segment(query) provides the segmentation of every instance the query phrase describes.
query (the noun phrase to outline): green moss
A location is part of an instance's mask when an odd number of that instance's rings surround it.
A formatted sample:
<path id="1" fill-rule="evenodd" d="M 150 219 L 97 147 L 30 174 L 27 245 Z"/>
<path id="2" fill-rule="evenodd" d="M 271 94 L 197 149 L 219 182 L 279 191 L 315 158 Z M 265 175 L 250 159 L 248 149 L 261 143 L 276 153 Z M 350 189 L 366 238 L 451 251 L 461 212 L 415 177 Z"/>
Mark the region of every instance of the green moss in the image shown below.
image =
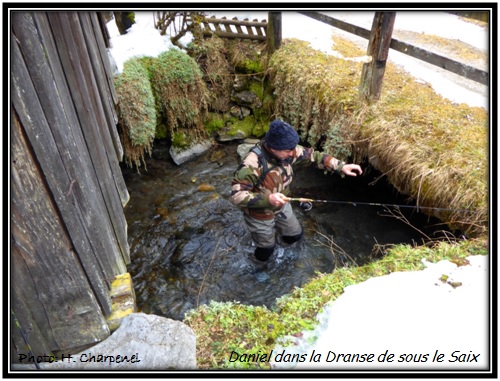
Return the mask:
<path id="1" fill-rule="evenodd" d="M 263 68 L 261 63 L 257 60 L 246 59 L 239 62 L 238 63 L 236 67 L 237 71 L 243 73 L 248 74 L 259 73 L 263 72 Z"/>
<path id="2" fill-rule="evenodd" d="M 248 74 L 263 73 L 265 69 L 261 59 L 263 50 L 265 52 L 265 44 L 255 44 L 249 41 L 242 40 L 244 41 L 234 41 L 228 42 L 228 51 L 232 65 L 234 66 L 236 72 L 239 73 Z"/>
<path id="3" fill-rule="evenodd" d="M 116 80 L 115 85 L 120 106 L 120 114 L 124 123 L 128 126 L 132 143 L 134 145 L 148 145 L 153 137 L 156 124 L 156 116 L 154 108 L 154 99 L 147 71 L 138 59 L 132 59 L 125 62 L 123 72 Z"/>
<path id="4" fill-rule="evenodd" d="M 206 129 L 208 133 L 212 134 L 212 133 L 216 132 L 225 126 L 225 122 L 223 116 L 217 113 L 208 113 L 208 115 L 205 121 L 204 122 L 205 129 Z"/>
<path id="5" fill-rule="evenodd" d="M 148 73 L 148 77 L 151 81 L 152 77 L 152 73 L 151 68 L 153 64 L 153 63 L 156 59 L 155 57 L 147 56 L 142 56 L 144 57 L 140 57 L 136 58 L 147 71 Z"/>
<path id="6" fill-rule="evenodd" d="M 269 128 L 269 123 L 271 122 L 259 122 L 255 124 L 253 129 L 252 131 L 252 135 L 257 138 L 259 138 L 263 137 Z"/>
<path id="7" fill-rule="evenodd" d="M 230 136 L 236 136 L 237 132 L 239 131 L 243 132 L 246 137 L 251 136 L 253 130 L 255 126 L 255 120 L 253 116 L 248 116 L 240 120 L 236 118 L 231 118 L 229 122 L 230 124 L 230 129 L 227 134 Z"/>
<path id="8" fill-rule="evenodd" d="M 156 75 L 156 86 L 170 86 L 180 81 L 183 84 L 193 84 L 202 77 L 202 72 L 194 60 L 194 59 L 179 49 L 175 48 L 168 49 L 168 51 L 161 53 L 153 63 L 152 67 L 153 71 Z"/>
<path id="9" fill-rule="evenodd" d="M 181 131 L 182 132 L 175 132 L 172 136 L 172 143 L 171 141 L 172 146 L 178 149 L 185 149 L 189 147 L 191 143 L 188 137 L 185 132 Z"/>
<path id="10" fill-rule="evenodd" d="M 249 86 L 248 90 L 251 92 L 255 93 L 260 100 L 262 101 L 264 97 L 264 84 L 260 82 L 255 81 L 251 81 L 249 84 Z"/>
<path id="11" fill-rule="evenodd" d="M 155 138 L 158 139 L 165 139 L 168 137 L 166 125 L 162 123 L 158 123 L 156 126 L 155 134 Z"/>

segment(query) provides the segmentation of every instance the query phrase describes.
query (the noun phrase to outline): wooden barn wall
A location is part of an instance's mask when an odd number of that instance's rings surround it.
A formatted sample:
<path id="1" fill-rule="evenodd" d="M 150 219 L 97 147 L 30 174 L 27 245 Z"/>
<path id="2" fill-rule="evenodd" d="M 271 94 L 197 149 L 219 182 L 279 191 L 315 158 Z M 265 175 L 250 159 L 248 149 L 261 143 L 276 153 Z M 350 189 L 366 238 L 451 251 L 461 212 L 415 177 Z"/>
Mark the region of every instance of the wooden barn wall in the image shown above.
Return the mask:
<path id="1" fill-rule="evenodd" d="M 117 117 L 115 108 L 117 100 L 102 31 L 102 23 L 95 12 L 11 12 L 11 162 L 11 281 L 12 311 L 24 330 L 30 330 L 30 344 L 36 354 L 51 353 L 92 344 L 110 335 L 104 318 L 111 313 L 110 285 L 115 276 L 125 272 L 130 259 L 123 208 L 129 197 L 119 165 L 123 152 L 116 128 Z M 23 353 L 24 344 L 18 331 L 12 324 L 13 350 Z"/>

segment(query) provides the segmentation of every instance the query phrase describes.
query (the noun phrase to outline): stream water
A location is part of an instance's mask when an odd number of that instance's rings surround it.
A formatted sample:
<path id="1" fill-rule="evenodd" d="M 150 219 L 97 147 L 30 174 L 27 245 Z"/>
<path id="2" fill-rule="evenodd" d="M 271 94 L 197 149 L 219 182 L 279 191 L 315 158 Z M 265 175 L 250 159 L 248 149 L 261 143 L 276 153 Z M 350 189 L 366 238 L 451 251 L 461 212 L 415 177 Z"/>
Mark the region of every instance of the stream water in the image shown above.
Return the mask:
<path id="1" fill-rule="evenodd" d="M 168 146 L 161 141 L 156 141 L 152 156 L 146 159 L 146 169 L 121 168 L 131 198 L 125 209 L 131 260 L 128 269 L 132 275 L 138 307 L 144 312 L 181 320 L 188 310 L 211 301 L 237 301 L 244 304 L 272 306 L 276 299 L 309 281 L 319 273 L 329 273 L 336 267 L 354 263 L 362 264 L 374 259 L 378 254 L 374 247 L 395 243 L 422 243 L 423 233 L 431 236 L 443 226 L 434 226 L 438 221 L 417 213 L 414 209 L 402 209 L 412 226 L 392 216 L 383 207 L 328 203 L 315 204 L 311 210 L 303 211 L 297 203 L 292 205 L 305 230 L 304 238 L 298 243 L 288 246 L 278 246 L 266 266 L 256 263 L 253 257 L 254 248 L 244 223 L 242 211 L 233 205 L 229 199 L 232 176 L 240 161 L 236 151 L 237 143 L 219 144 L 209 152 L 190 162 L 177 167 L 168 156 Z M 363 167 L 366 173 L 356 178 L 344 178 L 310 167 L 298 171 L 292 186 L 292 197 L 307 197 L 316 199 L 396 204 L 404 204 L 404 199 L 373 169 Z"/>

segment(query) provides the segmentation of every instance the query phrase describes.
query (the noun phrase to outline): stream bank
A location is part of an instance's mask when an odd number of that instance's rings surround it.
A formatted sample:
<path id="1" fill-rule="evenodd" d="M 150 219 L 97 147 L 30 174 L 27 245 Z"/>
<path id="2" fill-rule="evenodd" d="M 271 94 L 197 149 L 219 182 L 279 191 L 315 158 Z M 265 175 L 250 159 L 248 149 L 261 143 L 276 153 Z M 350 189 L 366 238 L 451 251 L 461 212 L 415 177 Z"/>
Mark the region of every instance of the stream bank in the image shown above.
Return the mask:
<path id="1" fill-rule="evenodd" d="M 169 157 L 167 143 L 156 140 L 152 156 L 146 159 L 146 169 L 123 168 L 123 174 L 131 198 L 125 209 L 128 226 L 131 262 L 128 268 L 132 276 L 139 310 L 181 321 L 187 311 L 212 300 L 221 302 L 236 301 L 246 304 L 272 306 L 276 299 L 309 281 L 319 273 L 329 273 L 336 267 L 355 263 L 361 265 L 380 254 L 374 248 L 397 243 L 421 243 L 424 234 L 433 237 L 443 228 L 435 225 L 438 221 L 416 213 L 414 209 L 401 210 L 410 220 L 413 227 L 387 214 L 383 207 L 359 206 L 348 204 L 315 204 L 312 210 L 305 211 L 293 205 L 299 220 L 305 228 L 304 238 L 300 242 L 290 246 L 278 246 L 266 267 L 254 261 L 252 242 L 245 226 L 242 212 L 229 201 L 232 174 L 240 162 L 236 150 L 238 143 L 216 144 L 210 152 L 180 166 L 176 166 Z M 404 199 L 372 168 L 363 165 L 365 172 L 360 178 L 342 178 L 311 167 L 299 170 L 292 185 L 292 196 L 320 199 L 393 204 L 404 204 Z"/>

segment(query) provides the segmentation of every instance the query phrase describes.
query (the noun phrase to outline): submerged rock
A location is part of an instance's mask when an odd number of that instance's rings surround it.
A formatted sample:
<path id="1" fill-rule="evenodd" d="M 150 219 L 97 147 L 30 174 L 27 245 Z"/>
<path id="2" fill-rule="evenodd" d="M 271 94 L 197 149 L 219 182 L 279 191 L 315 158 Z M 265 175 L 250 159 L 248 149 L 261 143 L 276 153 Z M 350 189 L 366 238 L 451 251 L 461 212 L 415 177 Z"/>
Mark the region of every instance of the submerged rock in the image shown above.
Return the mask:
<path id="1" fill-rule="evenodd" d="M 210 141 L 207 140 L 202 142 L 195 144 L 184 150 L 177 149 L 173 147 L 170 148 L 170 154 L 175 164 L 180 165 L 193 159 L 207 152 L 211 148 L 212 144 Z"/>

